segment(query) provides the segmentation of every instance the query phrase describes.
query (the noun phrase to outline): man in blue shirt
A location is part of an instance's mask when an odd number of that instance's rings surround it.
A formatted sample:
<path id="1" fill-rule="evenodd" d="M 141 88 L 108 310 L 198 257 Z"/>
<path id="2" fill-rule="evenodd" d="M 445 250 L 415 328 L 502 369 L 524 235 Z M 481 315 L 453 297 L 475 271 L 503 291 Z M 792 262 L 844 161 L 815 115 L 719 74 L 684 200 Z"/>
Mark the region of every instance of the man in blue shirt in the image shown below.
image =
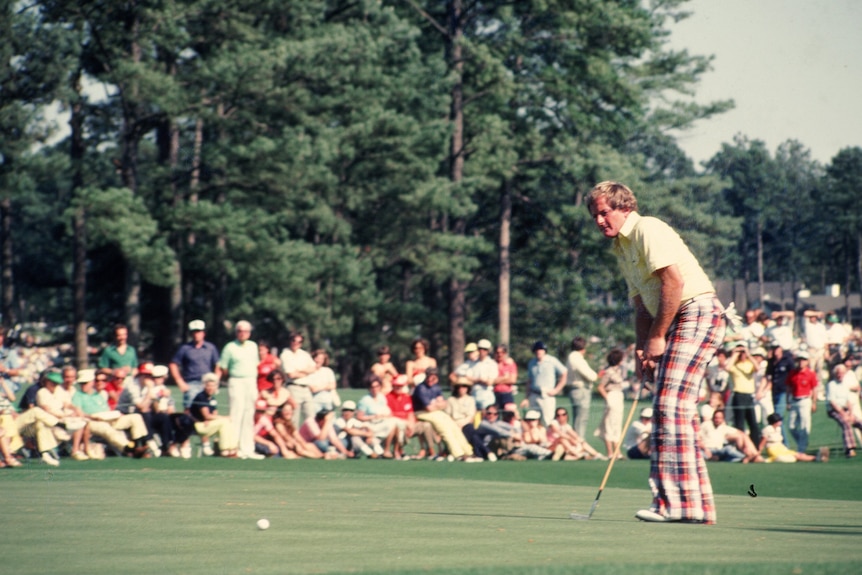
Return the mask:
<path id="1" fill-rule="evenodd" d="M 170 372 L 179 389 L 183 392 L 183 398 L 184 408 L 188 409 L 193 398 L 203 390 L 202 378 L 205 374 L 214 372 L 219 360 L 219 352 L 215 345 L 205 340 L 206 334 L 206 324 L 200 319 L 191 321 L 188 325 L 192 340 L 182 345 L 178 350 L 169 365 Z"/>

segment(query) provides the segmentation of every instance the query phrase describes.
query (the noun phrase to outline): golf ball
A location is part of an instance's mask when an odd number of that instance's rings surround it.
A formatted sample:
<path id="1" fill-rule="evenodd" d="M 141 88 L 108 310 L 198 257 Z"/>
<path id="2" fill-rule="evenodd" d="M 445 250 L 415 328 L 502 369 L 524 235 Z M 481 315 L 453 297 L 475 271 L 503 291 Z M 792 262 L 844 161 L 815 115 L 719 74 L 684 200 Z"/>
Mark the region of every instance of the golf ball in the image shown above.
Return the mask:
<path id="1" fill-rule="evenodd" d="M 266 530 L 270 527 L 270 523 L 268 519 L 262 518 L 257 521 L 257 525 L 258 529 L 262 530 Z"/>

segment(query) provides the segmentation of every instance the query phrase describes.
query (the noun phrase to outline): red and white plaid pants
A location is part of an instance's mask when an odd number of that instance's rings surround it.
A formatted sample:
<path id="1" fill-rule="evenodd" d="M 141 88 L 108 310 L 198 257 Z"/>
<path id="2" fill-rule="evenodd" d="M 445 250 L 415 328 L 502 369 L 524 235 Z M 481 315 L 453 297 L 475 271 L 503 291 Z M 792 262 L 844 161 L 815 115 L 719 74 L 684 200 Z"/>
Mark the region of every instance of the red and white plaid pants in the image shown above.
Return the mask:
<path id="1" fill-rule="evenodd" d="M 701 521 L 710 525 L 717 521 L 712 489 L 703 455 L 699 445 L 699 418 L 697 412 L 698 392 L 704 378 L 706 367 L 723 341 L 725 326 L 724 310 L 716 296 L 689 302 L 683 305 L 668 332 L 666 351 L 657 369 L 654 409 L 651 464 L 649 482 L 653 497 L 652 510 L 675 520 Z"/>

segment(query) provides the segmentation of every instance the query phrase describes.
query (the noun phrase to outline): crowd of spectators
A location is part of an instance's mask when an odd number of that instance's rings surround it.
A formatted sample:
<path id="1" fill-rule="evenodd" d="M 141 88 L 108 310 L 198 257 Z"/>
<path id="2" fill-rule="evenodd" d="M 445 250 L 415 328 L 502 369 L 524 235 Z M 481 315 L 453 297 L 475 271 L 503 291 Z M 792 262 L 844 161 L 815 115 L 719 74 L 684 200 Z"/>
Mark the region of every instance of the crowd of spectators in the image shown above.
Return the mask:
<path id="1" fill-rule="evenodd" d="M 387 346 L 381 346 L 364 382 L 367 392 L 357 401 L 342 401 L 326 349 L 305 350 L 303 334 L 292 333 L 281 353 L 267 341 L 253 341 L 249 322 L 238 322 L 236 338 L 220 351 L 206 339 L 206 323 L 196 319 L 188 324 L 190 336 L 166 366 L 140 360 L 124 325 L 115 326 L 112 342 L 100 351 L 97 369 L 77 370 L 66 360 L 68 349 L 38 346 L 25 335 L 9 346 L 0 330 L 0 466 L 18 467 L 24 457 L 40 458 L 46 465 L 58 466 L 62 457 L 84 460 L 109 456 L 190 458 L 195 437 L 200 455 L 246 458 L 325 459 L 359 458 L 456 460 L 466 462 L 536 459 L 565 460 L 650 457 L 652 409 L 647 406 L 627 431 L 622 428 L 625 395 L 649 393 L 631 382 L 633 348 L 611 350 L 602 369 L 594 371 L 585 357 L 586 339 L 575 337 L 565 362 L 549 354 L 544 342 L 535 341 L 522 384 L 524 400 L 517 405 L 519 371 L 506 346 L 481 339 L 465 346 L 466 361 L 447 376 L 449 391 L 442 388 L 436 359 L 430 356 L 428 342 L 418 337 L 410 346 L 412 355 L 400 370 Z M 741 328 L 728 330 L 725 346 L 711 363 L 702 391 L 700 444 L 708 461 L 742 462 L 828 460 L 829 450 L 823 447 L 810 454 L 811 414 L 820 402 L 839 427 L 845 456 L 854 457 L 862 426 L 858 370 L 862 336 L 839 322 L 834 314 L 806 313 L 799 330 L 791 311 L 769 315 L 750 309 Z M 595 394 L 604 401 L 604 412 L 593 434 L 605 444 L 601 454 L 586 440 L 590 401 Z M 227 386 L 228 405 L 219 409 L 219 386 Z M 175 385 L 183 400 L 175 400 L 168 383 Z M 558 406 L 557 398 L 570 400 Z"/>

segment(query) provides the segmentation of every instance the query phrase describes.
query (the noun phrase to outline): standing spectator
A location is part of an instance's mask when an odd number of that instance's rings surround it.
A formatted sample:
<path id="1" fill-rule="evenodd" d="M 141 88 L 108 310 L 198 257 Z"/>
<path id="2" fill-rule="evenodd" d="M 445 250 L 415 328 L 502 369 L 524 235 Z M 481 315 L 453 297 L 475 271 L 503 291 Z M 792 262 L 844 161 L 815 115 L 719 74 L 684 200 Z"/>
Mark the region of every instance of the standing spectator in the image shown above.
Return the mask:
<path id="1" fill-rule="evenodd" d="M 803 334 L 812 369 L 822 381 L 823 379 L 822 375 L 825 365 L 824 360 L 827 354 L 827 337 L 826 328 L 822 321 L 824 313 L 814 310 L 806 310 L 803 315 L 806 321 L 804 323 Z"/>
<path id="2" fill-rule="evenodd" d="M 845 454 L 848 458 L 856 456 L 856 441 L 853 429 L 862 429 L 862 421 L 854 412 L 853 403 L 851 398 L 854 392 L 848 387 L 846 375 L 848 370 L 845 364 L 837 364 L 833 370 L 833 378 L 828 382 L 826 395 L 827 407 L 827 415 L 836 421 L 841 428 Z M 858 398 L 858 389 L 855 392 Z"/>
<path id="3" fill-rule="evenodd" d="M 586 437 L 592 392 L 592 384 L 598 379 L 598 375 L 589 365 L 584 356 L 586 345 L 586 339 L 580 336 L 575 336 L 571 343 L 571 351 L 567 359 L 567 380 L 566 387 L 571 403 L 573 421 L 572 426 L 581 437 Z"/>
<path id="4" fill-rule="evenodd" d="M 830 312 L 826 318 L 826 339 L 827 353 L 825 359 L 827 363 L 827 369 L 831 371 L 835 366 L 843 360 L 843 351 L 851 335 L 850 331 L 845 325 L 841 323 L 835 312 Z"/>
<path id="5" fill-rule="evenodd" d="M 389 346 L 385 345 L 378 348 L 377 353 L 378 360 L 370 368 L 371 373 L 380 378 L 383 385 L 383 392 L 388 395 L 392 389 L 392 380 L 399 375 L 397 370 L 391 360 L 391 351 Z"/>
<path id="6" fill-rule="evenodd" d="M 492 347 L 492 343 L 487 339 L 480 339 L 477 344 L 479 356 L 472 374 L 472 385 L 471 393 L 475 399 L 478 409 L 484 409 L 496 402 L 496 398 L 493 389 L 494 384 L 499 374 L 499 367 L 494 358 L 490 357 Z"/>
<path id="7" fill-rule="evenodd" d="M 259 363 L 259 351 L 256 343 L 250 340 L 252 326 L 248 321 L 242 320 L 236 324 L 236 339 L 225 345 L 215 372 L 219 382 L 226 376 L 228 381 L 228 387 L 230 418 L 235 427 L 235 434 L 238 439 L 238 456 L 243 459 L 263 459 L 264 456 L 255 452 L 254 435 L 254 423 L 255 403 L 257 396 L 257 367 Z"/>
<path id="8" fill-rule="evenodd" d="M 541 341 L 536 341 L 532 347 L 532 351 L 535 355 L 529 362 L 527 368 L 528 375 L 527 398 L 522 401 L 522 406 L 541 412 L 543 420 L 546 424 L 553 420 L 556 406 L 556 397 L 562 390 L 566 383 L 567 370 L 557 358 L 547 354 L 547 346 Z"/>
<path id="9" fill-rule="evenodd" d="M 775 324 L 764 332 L 764 337 L 768 345 L 779 345 L 785 349 L 791 350 L 796 349 L 797 343 L 793 333 L 793 323 L 795 319 L 795 312 L 791 311 L 777 311 L 772 313 L 772 318 Z"/>
<path id="10" fill-rule="evenodd" d="M 495 403 L 500 410 L 506 405 L 511 403 L 515 403 L 515 386 L 517 382 L 518 370 L 516 362 L 509 356 L 508 347 L 504 344 L 498 344 L 495 349 L 495 358 L 498 368 L 498 374 L 495 380 L 493 389 L 495 397 Z"/>
<path id="11" fill-rule="evenodd" d="M 439 384 L 439 377 L 436 367 L 430 367 L 426 369 L 424 381 L 415 387 L 413 394 L 413 404 L 417 419 L 429 423 L 445 444 L 450 455 L 456 458 L 464 459 L 473 455 L 472 447 L 459 427 L 445 411 L 447 403 L 443 397 Z"/>
<path id="12" fill-rule="evenodd" d="M 728 371 L 731 378 L 733 391 L 730 404 L 733 415 L 733 426 L 744 432 L 747 423 L 749 435 L 756 446 L 760 444 L 760 429 L 757 423 L 754 401 L 754 396 L 756 389 L 755 375 L 757 369 L 746 346 L 742 344 L 737 344 L 728 360 Z"/>
<path id="13" fill-rule="evenodd" d="M 312 392 L 309 388 L 308 376 L 316 371 L 318 366 L 310 354 L 302 348 L 304 341 L 303 335 L 299 333 L 292 333 L 289 338 L 289 344 L 280 355 L 281 367 L 289 379 L 287 388 L 296 403 L 297 409 L 293 412 L 294 426 L 298 429 L 302 423 L 315 414 Z"/>
<path id="14" fill-rule="evenodd" d="M 114 343 L 108 346 L 103 350 L 98 363 L 98 367 L 111 369 L 116 379 L 124 379 L 129 376 L 134 374 L 139 362 L 135 348 L 128 343 L 128 328 L 122 324 L 116 324 L 113 329 Z"/>
<path id="15" fill-rule="evenodd" d="M 809 361 L 807 353 L 803 352 L 796 353 L 797 366 L 789 373 L 787 381 L 789 403 L 788 426 L 799 451 L 803 453 L 807 450 L 811 428 L 812 413 L 816 412 L 818 379 L 809 366 Z"/>
<path id="16" fill-rule="evenodd" d="M 311 354 L 316 366 L 316 370 L 311 374 L 303 378 L 307 381 L 308 388 L 312 394 L 312 399 L 315 412 L 323 410 L 333 411 L 341 403 L 337 391 L 337 382 L 335 373 L 329 366 L 330 360 L 328 352 L 323 349 L 316 349 Z"/>
<path id="17" fill-rule="evenodd" d="M 757 419 L 758 423 L 765 422 L 766 417 L 775 411 L 772 396 L 770 383 L 766 375 L 766 370 L 768 366 L 766 358 L 768 354 L 766 350 L 762 347 L 757 347 L 750 353 L 755 366 L 755 394 L 754 399 Z"/>
<path id="18" fill-rule="evenodd" d="M 479 360 L 479 352 L 477 344 L 473 342 L 470 342 L 465 345 L 464 352 L 466 355 L 466 360 L 453 370 L 449 375 L 449 379 L 450 385 L 454 385 L 456 381 L 466 379 L 472 383 L 474 380 L 475 369 Z"/>
<path id="19" fill-rule="evenodd" d="M 587 200 L 589 211 L 602 234 L 613 241 L 613 248 L 635 307 L 636 350 L 639 356 L 636 372 L 638 380 L 642 374 L 654 382 L 654 419 L 650 479 L 653 500 L 650 508 L 637 512 L 637 519 L 656 522 L 677 521 L 713 524 L 716 520 L 714 497 L 704 458 L 698 447 L 699 419 L 696 406 L 706 367 L 723 340 L 725 328 L 724 310 L 716 296 L 713 285 L 678 234 L 669 226 L 658 218 L 640 216 L 636 199 L 629 187 L 613 182 L 603 182 L 594 187 Z"/>
<path id="20" fill-rule="evenodd" d="M 272 384 L 268 377 L 273 370 L 280 368 L 280 360 L 273 354 L 271 345 L 267 341 L 259 340 L 258 346 L 260 357 L 260 361 L 258 365 L 258 372 L 257 381 L 258 391 L 261 392 L 271 388 Z"/>
<path id="21" fill-rule="evenodd" d="M 219 359 L 219 354 L 215 345 L 206 340 L 206 326 L 204 321 L 197 319 L 189 322 L 188 327 L 192 340 L 180 346 L 168 366 L 171 376 L 179 389 L 183 394 L 183 409 L 188 409 L 192 400 L 203 388 L 202 378 L 205 374 L 215 372 Z"/>
<path id="22" fill-rule="evenodd" d="M 783 418 L 787 411 L 788 402 L 787 389 L 787 379 L 791 371 L 795 365 L 795 361 L 792 353 L 788 350 L 784 350 L 779 344 L 772 347 L 770 356 L 767 363 L 766 378 L 771 390 L 774 412 L 779 414 Z M 781 425 L 782 433 L 786 433 L 785 427 Z M 787 437 L 783 439 L 787 444 Z"/>
<path id="23" fill-rule="evenodd" d="M 613 457 L 622 438 L 622 428 L 624 413 L 624 403 L 623 388 L 624 376 L 621 365 L 624 354 L 621 349 L 612 349 L 607 356 L 608 365 L 604 370 L 597 389 L 598 393 L 605 399 L 605 408 L 602 419 L 595 433 L 605 441 L 608 458 Z M 623 454 L 619 454 L 619 459 L 623 458 Z"/>
<path id="24" fill-rule="evenodd" d="M 420 375 L 424 377 L 428 368 L 437 368 L 437 360 L 429 355 L 429 345 L 428 341 L 422 338 L 415 338 L 411 344 L 411 351 L 414 357 L 406 362 L 405 373 L 408 379 L 408 384 L 414 386 L 420 383 L 415 379 Z"/>

